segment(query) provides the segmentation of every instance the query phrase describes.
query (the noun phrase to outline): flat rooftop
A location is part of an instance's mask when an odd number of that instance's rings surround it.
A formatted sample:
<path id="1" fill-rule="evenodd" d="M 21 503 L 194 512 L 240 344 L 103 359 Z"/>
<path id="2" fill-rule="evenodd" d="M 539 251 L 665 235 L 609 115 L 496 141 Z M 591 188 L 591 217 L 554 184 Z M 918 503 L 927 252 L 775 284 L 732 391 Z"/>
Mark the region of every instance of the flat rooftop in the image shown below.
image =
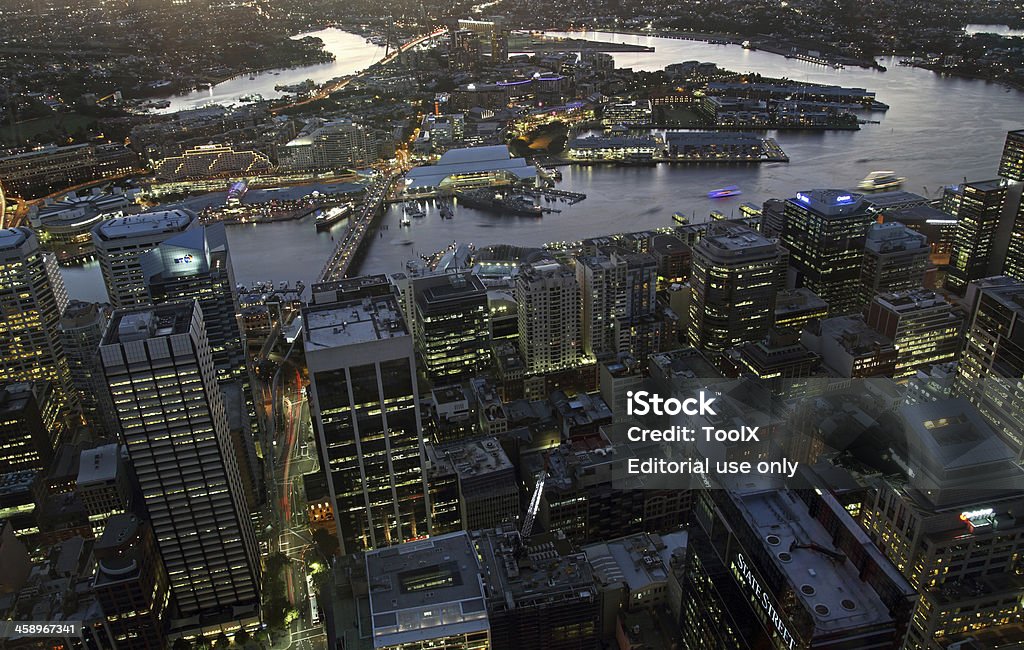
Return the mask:
<path id="1" fill-rule="evenodd" d="M 97 235 L 106 240 L 126 239 L 140 237 L 150 237 L 154 235 L 185 231 L 196 217 L 193 213 L 182 209 L 173 209 L 120 217 L 101 222 L 94 231 Z"/>
<path id="2" fill-rule="evenodd" d="M 82 451 L 77 482 L 79 487 L 93 484 L 110 482 L 116 479 L 118 471 L 119 446 L 115 443 L 106 445 Z"/>
<path id="3" fill-rule="evenodd" d="M 358 344 L 401 337 L 409 335 L 396 299 L 389 295 L 309 307 L 303 313 L 305 345 L 307 351 Z"/>
<path id="4" fill-rule="evenodd" d="M 775 313 L 777 318 L 781 316 L 811 311 L 827 310 L 829 304 L 809 289 L 803 287 L 792 290 L 780 291 L 777 295 Z"/>
<path id="5" fill-rule="evenodd" d="M 164 336 L 187 333 L 190 329 L 195 304 L 182 303 L 168 303 L 157 306 L 115 311 L 104 335 L 102 345 L 111 345 Z"/>
<path id="6" fill-rule="evenodd" d="M 715 258 L 728 259 L 743 257 L 759 257 L 780 255 L 780 249 L 775 242 L 766 238 L 752 229 L 736 224 L 717 222 L 709 226 L 706 236 L 697 243 L 695 249 L 710 254 Z"/>
<path id="7" fill-rule="evenodd" d="M 468 272 L 463 272 L 423 277 L 413 281 L 413 287 L 416 303 L 426 308 L 437 307 L 445 308 L 453 302 L 469 300 L 476 302 L 485 302 L 487 295 L 487 290 L 480 279 L 475 274 Z"/>
<path id="8" fill-rule="evenodd" d="M 867 627 L 874 623 L 883 624 L 891 618 L 885 605 L 874 590 L 861 579 L 857 569 L 847 557 L 833 547 L 832 536 L 808 511 L 805 504 L 787 490 L 768 489 L 764 490 L 736 491 L 733 497 L 746 521 L 763 546 L 763 550 L 777 570 L 790 585 L 797 602 L 808 614 L 816 629 L 824 634 Z"/>
<path id="9" fill-rule="evenodd" d="M 476 553 L 466 532 L 458 532 L 365 553 L 365 558 L 374 648 L 391 646 L 489 629 L 481 572 Z"/>
<path id="10" fill-rule="evenodd" d="M 865 207 L 864 195 L 845 190 L 831 189 L 815 189 L 807 191 L 799 192 L 795 196 L 787 201 L 803 209 L 808 209 L 817 214 L 828 217 L 836 217 L 847 216 L 862 212 Z"/>

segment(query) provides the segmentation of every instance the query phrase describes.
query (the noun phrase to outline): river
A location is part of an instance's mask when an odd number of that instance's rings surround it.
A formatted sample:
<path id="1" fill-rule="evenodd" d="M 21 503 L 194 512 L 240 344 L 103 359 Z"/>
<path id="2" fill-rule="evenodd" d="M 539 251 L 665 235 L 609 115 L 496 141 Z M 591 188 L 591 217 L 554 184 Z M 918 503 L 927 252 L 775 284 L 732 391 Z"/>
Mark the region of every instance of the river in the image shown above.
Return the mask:
<path id="1" fill-rule="evenodd" d="M 636 167 L 562 166 L 563 180 L 559 188 L 587 193 L 587 199 L 575 205 L 551 204 L 563 212 L 541 218 L 501 217 L 459 206 L 453 221 L 441 220 L 435 206 L 427 206 L 427 217 L 400 228 L 401 208 L 393 205 L 381 220 L 382 230 L 369 244 L 361 272 L 371 273 L 400 271 L 406 259 L 441 249 L 455 239 L 480 246 L 502 243 L 537 246 L 556 241 L 573 241 L 592 236 L 670 225 L 672 212 L 680 211 L 704 220 L 713 209 L 732 215 L 741 203 L 792 196 L 799 190 L 821 187 L 851 188 L 871 170 L 891 169 L 908 179 L 903 189 L 935 197 L 945 183 L 994 178 L 1007 130 L 1024 128 L 1021 107 L 1024 94 L 990 82 L 941 76 L 922 69 L 898 66 L 896 58 L 880 60 L 888 72 L 855 68 L 835 69 L 734 46 L 631 35 L 588 32 L 570 34 L 578 38 L 634 43 L 656 47 L 654 53 L 614 53 L 617 66 L 656 71 L 668 64 L 691 60 L 712 61 L 728 69 L 806 81 L 862 87 L 875 91 L 879 100 L 890 105 L 890 111 L 862 116 L 882 123 L 865 125 L 857 132 L 771 132 L 792 160 L 788 163 Z M 240 282 L 314 280 L 333 245 L 330 233 L 317 233 L 308 219 L 296 222 L 229 227 L 228 233 L 236 276 Z M 92 300 L 103 299 L 97 266 L 64 270 L 72 296 Z M 714 201 L 706 197 L 708 190 L 730 184 L 739 185 L 742 196 Z M 345 226 L 339 223 L 332 232 L 336 237 Z M 294 71 L 296 79 L 310 76 L 306 72 Z"/>

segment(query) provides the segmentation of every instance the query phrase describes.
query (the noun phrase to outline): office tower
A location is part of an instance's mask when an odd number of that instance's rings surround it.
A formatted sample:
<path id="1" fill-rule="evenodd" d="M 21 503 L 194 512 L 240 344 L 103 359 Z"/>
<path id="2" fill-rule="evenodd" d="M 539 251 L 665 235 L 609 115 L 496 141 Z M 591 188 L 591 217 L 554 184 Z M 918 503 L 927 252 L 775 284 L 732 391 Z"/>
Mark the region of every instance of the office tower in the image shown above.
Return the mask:
<path id="1" fill-rule="evenodd" d="M 902 472 L 887 472 L 876 480 L 862 511 L 863 524 L 876 544 L 921 595 L 907 638 L 906 648 L 944 648 L 951 637 L 1016 621 L 1022 616 L 1020 558 L 1024 548 L 1024 523 L 1019 515 L 1024 504 L 1021 488 L 1022 471 L 1015 463 L 1015 454 L 1000 440 L 971 404 L 962 398 L 900 407 L 896 429 L 902 426 L 905 442 L 892 435 L 892 457 L 901 459 Z"/>
<path id="2" fill-rule="evenodd" d="M 54 453 L 54 444 L 43 421 L 39 405 L 31 383 L 12 383 L 0 386 L 0 475 L 23 470 L 45 470 L 49 465 Z"/>
<path id="3" fill-rule="evenodd" d="M 389 549 L 372 551 L 365 554 L 365 578 L 370 586 L 368 601 L 373 648 L 380 650 L 411 650 L 415 648 L 443 648 L 447 650 L 486 650 L 492 647 L 482 572 L 477 555 L 467 532 L 457 532 Z M 359 639 L 353 631 L 337 631 L 343 638 L 330 647 L 358 647 Z"/>
<path id="4" fill-rule="evenodd" d="M 645 365 L 649 356 L 660 351 L 662 331 L 665 324 L 657 318 L 658 307 L 656 299 L 658 268 L 656 258 L 648 253 L 637 253 L 624 250 L 617 250 L 612 253 L 612 260 L 625 269 L 622 291 L 624 295 L 623 311 L 621 317 L 614 320 L 614 335 L 617 346 L 614 353 L 626 353 L 640 360 Z"/>
<path id="5" fill-rule="evenodd" d="M 591 357 L 613 354 L 618 351 L 615 328 L 616 320 L 624 316 L 626 297 L 624 290 L 626 267 L 605 254 L 578 257 L 576 265 L 576 280 L 580 288 L 583 305 L 582 314 L 582 332 L 584 353 Z"/>
<path id="6" fill-rule="evenodd" d="M 19 227 L 0 230 L 0 335 L 0 383 L 17 382 L 50 382 L 57 393 L 58 402 L 74 404 L 74 395 L 59 334 L 60 317 L 68 302 L 68 297 L 54 258 L 41 250 L 36 236 L 29 228 Z"/>
<path id="7" fill-rule="evenodd" d="M 312 409 L 323 471 L 327 472 L 327 484 L 335 515 L 338 536 L 343 554 L 387 546 L 428 535 L 430 528 L 422 435 L 413 341 L 402 319 L 396 298 L 380 296 L 354 301 L 318 304 L 303 310 L 303 334 L 307 365 L 310 373 Z"/>
<path id="8" fill-rule="evenodd" d="M 218 381 L 247 380 L 245 352 L 245 342 L 239 320 L 240 309 L 224 224 L 210 226 L 197 226 L 166 239 L 138 257 L 148 304 L 161 304 L 166 302 L 197 300 L 202 311 Z"/>
<path id="9" fill-rule="evenodd" d="M 552 259 L 522 266 L 516 278 L 515 290 L 518 309 L 519 349 L 525 363 L 527 373 L 537 375 L 571 368 L 576 365 L 584 355 L 582 341 L 580 288 L 572 271 Z"/>
<path id="10" fill-rule="evenodd" d="M 1024 281 L 1024 197 L 1017 197 L 1020 198 L 1016 215 L 1015 215 L 1013 227 L 1008 244 L 1007 252 L 1003 268 L 1003 274 L 1020 281 Z"/>
<path id="11" fill-rule="evenodd" d="M 125 459 L 118 444 L 112 443 L 81 451 L 78 473 L 75 483 L 75 491 L 85 510 L 94 533 L 98 538 L 110 516 L 129 511 L 132 501 L 132 490 Z"/>
<path id="12" fill-rule="evenodd" d="M 148 304 L 149 300 L 141 266 L 141 255 L 165 240 L 185 231 L 198 221 L 197 216 L 187 210 L 175 209 L 122 217 L 103 221 L 93 229 L 92 237 L 104 282 L 111 304 L 118 309 Z"/>
<path id="13" fill-rule="evenodd" d="M 394 154 L 393 143 L 386 142 L 364 126 L 347 120 L 339 120 L 327 123 L 314 122 L 299 136 L 285 144 L 281 156 L 281 164 L 284 168 L 296 170 L 357 168 L 371 164 L 379 158 Z"/>
<path id="14" fill-rule="evenodd" d="M 930 248 L 925 236 L 899 223 L 892 222 L 880 224 L 871 224 L 867 231 L 860 280 L 863 288 L 862 304 L 866 305 L 878 294 L 913 290 L 923 287 L 925 272 L 929 266 Z"/>
<path id="15" fill-rule="evenodd" d="M 100 348 L 101 361 L 128 454 L 156 540 L 157 547 L 168 574 L 179 617 L 203 616 L 208 620 L 236 621 L 244 626 L 256 621 L 260 602 L 260 564 L 254 533 L 244 502 L 243 490 L 228 430 L 226 410 L 218 385 L 200 308 L 194 301 L 115 311 Z"/>
<path id="16" fill-rule="evenodd" d="M 104 615 L 109 632 L 119 650 L 156 650 L 166 647 L 165 634 L 167 627 L 165 623 L 169 588 L 168 576 L 158 554 L 151 525 L 132 514 L 114 514 L 107 520 L 103 533 L 96 542 L 93 549 L 96 565 L 92 586 Z"/>
<path id="17" fill-rule="evenodd" d="M 957 368 L 957 376 L 954 393 L 971 401 L 1020 458 L 1024 460 L 1024 382 L 1020 381 L 1024 374 L 1024 284 L 1004 276 L 997 276 L 972 282 L 968 287 L 966 297 L 969 313 L 964 345 Z"/>
<path id="18" fill-rule="evenodd" d="M 691 278 L 691 296 L 689 326 L 689 338 L 692 344 L 716 357 L 729 348 L 746 342 L 760 340 L 772 325 L 776 303 L 776 293 L 785 279 L 786 253 L 775 241 L 767 239 L 749 228 L 728 222 L 721 222 L 709 226 L 708 233 L 694 248 Z"/>
<path id="19" fill-rule="evenodd" d="M 1024 181 L 1024 129 L 1008 131 L 1001 159 L 998 174 L 1003 178 L 1012 181 Z"/>
<path id="20" fill-rule="evenodd" d="M 89 425 L 98 432 L 114 433 L 116 421 L 96 355 L 111 312 L 108 306 L 71 299 L 60 320 L 60 335 L 69 370 L 71 382 L 75 389 L 82 416 Z"/>
<path id="21" fill-rule="evenodd" d="M 865 319 L 868 326 L 892 341 L 896 348 L 897 354 L 896 366 L 892 378 L 902 382 L 915 375 L 918 370 L 927 371 L 929 367 L 954 361 L 958 355 L 963 324 L 963 319 L 941 295 L 926 289 L 877 295 L 868 306 Z"/>
<path id="22" fill-rule="evenodd" d="M 801 342 L 810 350 L 821 356 L 827 369 L 836 377 L 853 378 L 890 377 L 895 371 L 897 359 L 897 350 L 892 340 L 868 325 L 862 316 L 837 316 L 810 323 L 801 333 Z"/>
<path id="23" fill-rule="evenodd" d="M 950 260 L 950 266 L 946 277 L 945 288 L 961 296 L 966 292 L 968 283 L 986 276 L 995 244 L 995 239 L 1007 193 L 1006 181 L 990 180 L 964 184 L 958 192 L 957 227 Z"/>
<path id="24" fill-rule="evenodd" d="M 481 372 L 490 365 L 489 305 L 487 291 L 480 279 L 473 273 L 466 272 L 425 277 L 412 281 L 415 306 L 415 341 L 418 354 L 428 378 L 435 383 L 456 381 L 460 378 Z"/>
<path id="25" fill-rule="evenodd" d="M 17 536 L 14 528 L 9 520 L 0 519 L 0 595 L 6 595 L 16 592 L 25 584 L 33 568 L 33 564 L 24 542 Z"/>
<path id="26" fill-rule="evenodd" d="M 855 312 L 860 304 L 859 277 L 863 260 L 864 240 L 868 227 L 874 219 L 862 195 L 840 190 L 813 190 L 799 193 L 786 201 L 782 244 L 789 252 L 791 265 L 797 273 L 797 286 L 806 286 L 828 304 L 830 315 L 843 315 Z"/>
<path id="27" fill-rule="evenodd" d="M 806 391 L 808 382 L 806 380 L 817 372 L 822 362 L 821 357 L 807 348 L 801 341 L 801 334 L 797 330 L 772 328 L 762 340 L 755 342 L 746 342 L 728 351 L 728 362 L 734 369 L 735 374 L 748 374 L 763 380 L 770 380 L 773 392 L 794 396 L 801 394 Z"/>
<path id="28" fill-rule="evenodd" d="M 890 650 L 901 646 L 914 602 L 914 591 L 865 535 L 857 523 L 832 496 L 813 490 L 767 489 L 747 488 L 701 490 L 694 511 L 698 524 L 690 527 L 681 586 L 683 601 L 681 626 L 686 646 L 711 650 L 733 650 L 740 648 L 848 648 Z"/>
<path id="29" fill-rule="evenodd" d="M 800 331 L 810 322 L 828 317 L 828 304 L 811 291 L 805 288 L 789 290 L 780 290 L 776 296 L 776 305 L 773 325 L 779 328 L 788 328 Z"/>

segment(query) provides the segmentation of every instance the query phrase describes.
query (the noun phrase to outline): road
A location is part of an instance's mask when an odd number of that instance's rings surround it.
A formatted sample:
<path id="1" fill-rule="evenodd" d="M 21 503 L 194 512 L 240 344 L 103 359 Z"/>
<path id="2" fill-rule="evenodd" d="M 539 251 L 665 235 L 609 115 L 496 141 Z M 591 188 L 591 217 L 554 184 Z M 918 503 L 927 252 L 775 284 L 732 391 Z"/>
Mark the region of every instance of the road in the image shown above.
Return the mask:
<path id="1" fill-rule="evenodd" d="M 341 279 L 345 277 L 368 232 L 372 229 L 372 225 L 383 205 L 385 199 L 395 177 L 393 173 L 381 173 L 367 189 L 363 201 L 356 214 L 350 218 L 349 225 L 343 238 L 337 245 L 329 260 L 321 272 L 319 280 L 323 282 Z"/>

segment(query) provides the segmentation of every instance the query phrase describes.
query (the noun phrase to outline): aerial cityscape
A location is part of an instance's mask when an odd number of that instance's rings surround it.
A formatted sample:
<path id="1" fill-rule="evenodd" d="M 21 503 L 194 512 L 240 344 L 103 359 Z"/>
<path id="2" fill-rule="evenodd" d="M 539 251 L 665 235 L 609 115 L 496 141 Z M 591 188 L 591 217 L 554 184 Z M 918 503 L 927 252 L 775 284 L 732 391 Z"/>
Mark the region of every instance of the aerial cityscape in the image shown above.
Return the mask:
<path id="1" fill-rule="evenodd" d="M 0 648 L 40 650 L 906 650 L 1024 648 L 1024 7 L 1016 0 L 634 0 L 391 2 L 323 0 L 0 0 Z"/>

